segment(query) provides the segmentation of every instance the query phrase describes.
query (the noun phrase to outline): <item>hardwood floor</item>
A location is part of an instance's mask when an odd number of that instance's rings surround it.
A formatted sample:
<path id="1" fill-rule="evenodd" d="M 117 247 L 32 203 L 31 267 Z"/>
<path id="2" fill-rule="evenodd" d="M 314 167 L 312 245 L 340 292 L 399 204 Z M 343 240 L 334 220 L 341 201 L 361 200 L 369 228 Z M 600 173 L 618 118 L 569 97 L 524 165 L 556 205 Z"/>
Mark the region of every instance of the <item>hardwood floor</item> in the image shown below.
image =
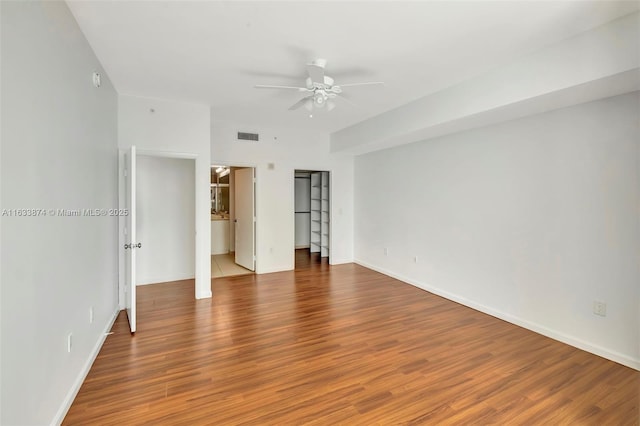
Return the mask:
<path id="1" fill-rule="evenodd" d="M 640 372 L 563 344 L 444 299 L 354 264 L 329 266 L 326 261 L 299 254 L 299 271 L 213 279 L 213 299 L 193 300 L 193 281 L 139 287 L 139 327 L 135 336 L 129 335 L 125 313 L 119 316 L 63 424 L 69 425 L 110 424 L 196 425 L 393 424 L 541 424 L 637 425 L 639 421 Z"/>

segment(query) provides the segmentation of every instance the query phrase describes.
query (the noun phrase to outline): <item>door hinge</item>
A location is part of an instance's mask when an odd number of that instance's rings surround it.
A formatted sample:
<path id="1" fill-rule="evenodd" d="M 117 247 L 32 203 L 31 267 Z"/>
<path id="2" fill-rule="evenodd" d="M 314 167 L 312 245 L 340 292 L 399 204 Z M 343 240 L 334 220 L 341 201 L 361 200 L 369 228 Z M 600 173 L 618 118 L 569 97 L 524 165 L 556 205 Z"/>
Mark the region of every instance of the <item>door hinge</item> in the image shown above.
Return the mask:
<path id="1" fill-rule="evenodd" d="M 256 257 L 254 254 L 253 256 L 253 260 L 255 263 L 256 259 Z"/>
<path id="2" fill-rule="evenodd" d="M 256 220 L 257 222 L 255 215 L 253 218 L 253 222 L 256 223 Z"/>
<path id="3" fill-rule="evenodd" d="M 128 172 L 127 169 L 124 169 L 123 173 L 124 171 L 124 177 L 127 177 L 128 176 Z"/>

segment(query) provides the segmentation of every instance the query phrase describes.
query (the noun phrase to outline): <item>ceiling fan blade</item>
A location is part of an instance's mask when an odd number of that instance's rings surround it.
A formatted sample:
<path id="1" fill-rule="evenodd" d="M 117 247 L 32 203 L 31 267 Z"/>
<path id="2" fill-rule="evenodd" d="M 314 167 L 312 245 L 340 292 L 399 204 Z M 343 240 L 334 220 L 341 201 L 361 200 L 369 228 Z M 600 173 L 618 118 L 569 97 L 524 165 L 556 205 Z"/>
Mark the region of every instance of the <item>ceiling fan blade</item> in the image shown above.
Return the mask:
<path id="1" fill-rule="evenodd" d="M 365 85 L 377 85 L 384 84 L 384 82 L 364 82 L 360 83 L 350 83 L 337 85 L 340 87 L 360 86 Z"/>
<path id="2" fill-rule="evenodd" d="M 315 62 L 307 65 L 307 70 L 310 77 L 313 83 L 319 83 L 324 84 L 324 75 L 325 71 L 323 65 L 318 63 L 320 61 L 315 61 Z"/>
<path id="3" fill-rule="evenodd" d="M 308 96 L 306 97 L 301 99 L 289 108 L 289 110 L 295 110 L 303 106 L 307 106 L 306 105 L 310 100 L 312 103 L 312 97 L 314 96 Z"/>
<path id="4" fill-rule="evenodd" d="M 341 94 L 337 94 L 336 97 L 341 99 L 353 106 L 357 106 L 356 104 L 343 95 Z"/>
<path id="5" fill-rule="evenodd" d="M 258 88 L 278 89 L 291 89 L 301 91 L 305 91 L 309 90 L 307 88 L 299 87 L 287 86 L 267 85 L 256 85 L 253 87 Z"/>

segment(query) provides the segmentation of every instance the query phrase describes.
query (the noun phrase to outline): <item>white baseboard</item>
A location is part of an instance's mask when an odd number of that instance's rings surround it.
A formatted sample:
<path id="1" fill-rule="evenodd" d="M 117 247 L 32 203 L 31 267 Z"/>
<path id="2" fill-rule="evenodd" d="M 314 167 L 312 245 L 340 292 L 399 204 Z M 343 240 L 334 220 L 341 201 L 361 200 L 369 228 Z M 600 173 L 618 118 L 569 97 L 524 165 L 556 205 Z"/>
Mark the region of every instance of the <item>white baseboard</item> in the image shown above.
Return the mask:
<path id="1" fill-rule="evenodd" d="M 212 296 L 212 291 L 210 290 L 207 292 L 199 293 L 196 293 L 196 299 L 200 299 L 211 298 Z"/>
<path id="2" fill-rule="evenodd" d="M 332 257 L 330 257 L 330 259 L 329 263 L 332 265 L 337 265 L 350 263 L 354 263 L 354 260 L 352 259 L 336 259 Z"/>
<path id="3" fill-rule="evenodd" d="M 118 308 L 114 313 L 111 319 L 107 323 L 100 338 L 99 338 L 72 386 L 55 416 L 52 424 L 60 425 L 64 419 L 82 385 L 102 347 L 106 338 L 112 327 L 120 311 Z"/>
<path id="4" fill-rule="evenodd" d="M 267 268 L 259 268 L 261 269 L 256 268 L 255 274 L 265 274 L 270 273 L 281 272 L 290 271 L 294 269 L 294 265 L 281 265 L 283 266 L 279 266 Z"/>
<path id="5" fill-rule="evenodd" d="M 466 298 L 416 280 L 411 279 L 395 272 L 381 268 L 359 259 L 355 259 L 354 262 L 362 266 L 412 285 L 416 287 L 492 316 L 535 332 L 558 341 L 640 371 L 640 359 L 635 359 L 631 357 L 585 341 L 539 324 L 495 309 L 475 302 Z"/>
<path id="6" fill-rule="evenodd" d="M 146 277 L 138 278 L 138 282 L 135 284 L 138 286 L 163 283 L 169 282 L 180 281 L 186 280 L 195 279 L 194 273 L 183 273 L 181 274 L 177 274 L 162 276 L 150 277 Z"/>

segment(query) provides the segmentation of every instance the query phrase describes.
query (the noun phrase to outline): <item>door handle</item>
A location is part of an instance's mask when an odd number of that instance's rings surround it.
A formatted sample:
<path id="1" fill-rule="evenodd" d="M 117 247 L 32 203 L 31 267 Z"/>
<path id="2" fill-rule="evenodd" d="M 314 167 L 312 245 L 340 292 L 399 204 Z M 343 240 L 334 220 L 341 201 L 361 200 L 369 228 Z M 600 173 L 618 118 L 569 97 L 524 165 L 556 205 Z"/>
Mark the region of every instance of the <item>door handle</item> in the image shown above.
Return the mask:
<path id="1" fill-rule="evenodd" d="M 124 244 L 124 248 L 127 249 L 141 248 L 141 243 L 133 244 L 135 243 L 131 243 L 127 244 Z"/>

